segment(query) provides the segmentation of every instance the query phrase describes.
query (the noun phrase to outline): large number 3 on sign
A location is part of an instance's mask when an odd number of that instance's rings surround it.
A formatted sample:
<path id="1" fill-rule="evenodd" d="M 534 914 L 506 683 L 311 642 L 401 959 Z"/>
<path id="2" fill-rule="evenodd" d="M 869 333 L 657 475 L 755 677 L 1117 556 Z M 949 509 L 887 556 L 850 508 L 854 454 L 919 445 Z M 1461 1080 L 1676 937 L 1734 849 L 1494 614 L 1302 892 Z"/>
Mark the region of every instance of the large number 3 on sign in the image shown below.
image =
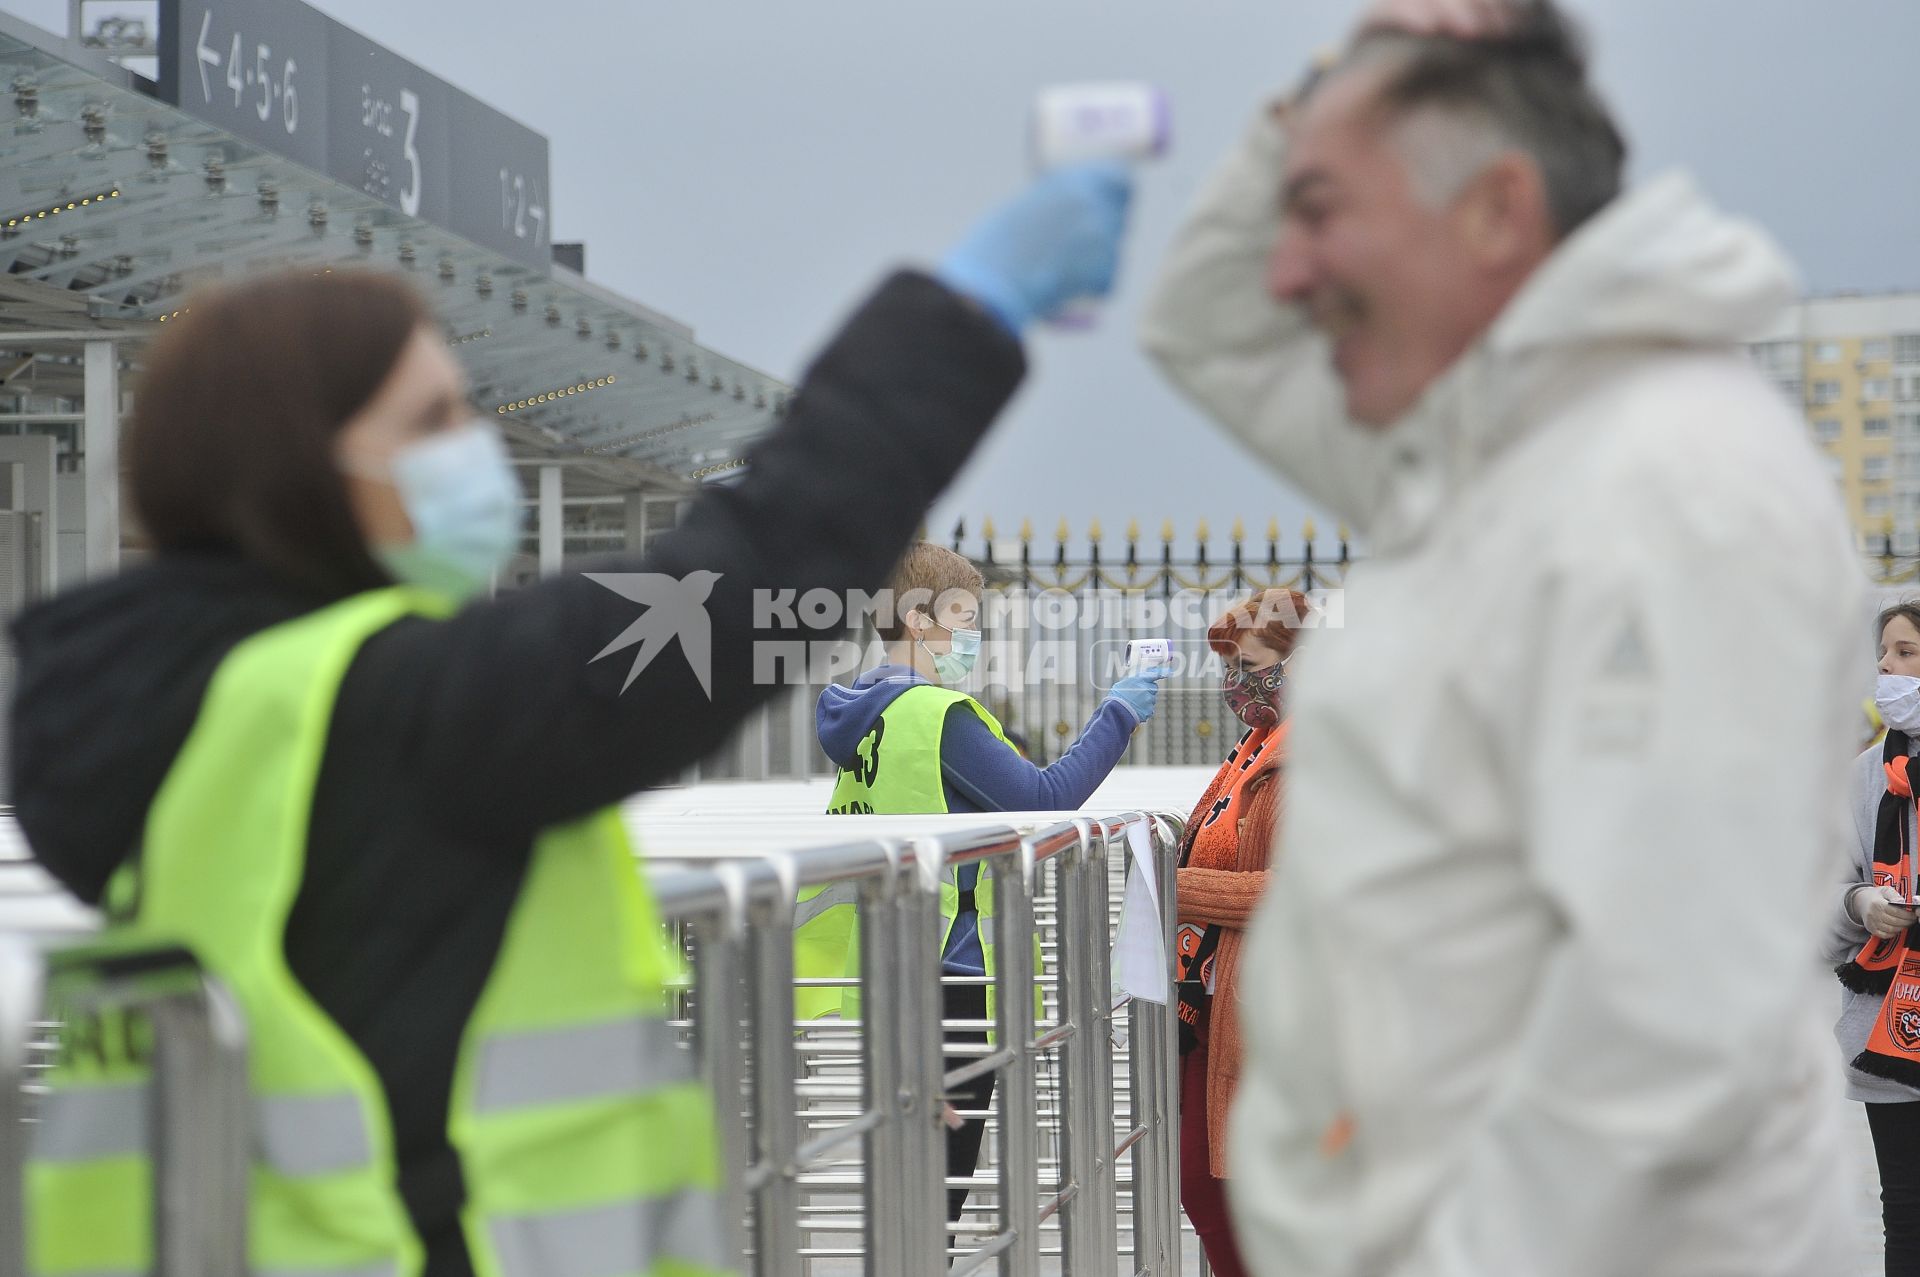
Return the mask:
<path id="1" fill-rule="evenodd" d="M 410 216 L 418 215 L 420 206 L 422 185 L 420 159 L 416 144 L 416 137 L 420 111 L 420 102 L 417 94 L 409 90 L 401 90 L 400 105 L 407 118 L 403 147 L 403 157 L 409 165 L 408 185 L 400 194 L 400 204 L 403 212 Z"/>

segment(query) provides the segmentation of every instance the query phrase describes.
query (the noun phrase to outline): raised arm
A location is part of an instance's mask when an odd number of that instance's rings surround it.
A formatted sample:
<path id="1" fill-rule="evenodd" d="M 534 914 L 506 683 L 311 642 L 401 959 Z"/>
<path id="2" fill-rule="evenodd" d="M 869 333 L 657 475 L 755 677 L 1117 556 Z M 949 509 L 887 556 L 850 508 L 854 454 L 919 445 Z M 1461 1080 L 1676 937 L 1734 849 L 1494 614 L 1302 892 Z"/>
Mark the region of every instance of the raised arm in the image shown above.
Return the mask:
<path id="1" fill-rule="evenodd" d="M 1343 393 L 1331 369 L 1329 345 L 1294 307 L 1278 302 L 1267 290 L 1267 264 L 1280 230 L 1285 136 L 1279 107 L 1260 110 L 1242 141 L 1204 187 L 1167 256 L 1142 321 L 1142 345 L 1177 389 L 1313 500 L 1364 532 L 1376 503 L 1381 476 L 1378 441 L 1346 418 Z"/>
<path id="2" fill-rule="evenodd" d="M 889 279 L 857 312 L 809 370 L 782 426 L 752 451 L 740 482 L 706 489 L 679 527 L 643 556 L 600 564 L 605 573 L 651 574 L 657 588 L 646 607 L 572 570 L 444 621 L 403 621 L 366 644 L 343 686 L 340 714 L 361 717 L 398 737 L 449 821 L 483 837 L 517 836 L 586 813 L 674 775 L 721 744 L 751 710 L 781 691 L 756 664 L 756 643 L 839 639 L 842 625 L 787 630 L 770 626 L 755 599 L 819 590 L 838 596 L 879 587 L 927 509 L 998 414 L 1025 372 L 1021 347 L 991 315 L 928 276 L 906 272 Z M 636 671 L 637 646 L 595 658 L 636 622 L 673 620 L 664 607 L 695 617 Z M 696 672 L 702 655 L 709 656 L 710 692 Z"/>
<path id="3" fill-rule="evenodd" d="M 1077 809 L 1087 801 L 1124 754 L 1139 720 L 1120 701 L 1103 701 L 1080 736 L 1062 756 L 1046 768 L 1037 767 L 993 736 L 976 715 L 961 705 L 948 712 L 942 746 L 942 776 L 953 789 L 984 811 L 1052 811 Z"/>

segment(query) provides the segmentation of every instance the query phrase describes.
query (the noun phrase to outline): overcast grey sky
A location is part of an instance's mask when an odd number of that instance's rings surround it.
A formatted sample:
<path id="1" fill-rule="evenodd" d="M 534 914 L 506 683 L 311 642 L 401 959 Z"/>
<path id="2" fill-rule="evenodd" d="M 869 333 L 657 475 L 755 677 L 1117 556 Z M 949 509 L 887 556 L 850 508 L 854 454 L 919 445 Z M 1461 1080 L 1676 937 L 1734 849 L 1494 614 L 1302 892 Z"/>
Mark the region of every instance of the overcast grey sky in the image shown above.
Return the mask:
<path id="1" fill-rule="evenodd" d="M 1292 80 L 1314 48 L 1337 41 L 1359 8 L 1348 0 L 810 0 L 541 0 L 317 0 L 321 9 L 542 131 L 552 140 L 554 238 L 586 240 L 591 278 L 693 324 L 704 342 L 776 374 L 795 377 L 836 320 L 887 264 L 932 260 L 985 207 L 1023 182 L 1025 107 L 1039 85 L 1082 78 L 1146 78 L 1166 86 L 1175 103 L 1175 154 L 1143 173 L 1122 287 L 1102 326 L 1091 335 L 1041 336 L 1030 345 L 1034 372 L 1018 403 L 930 522 L 942 537 L 958 516 L 992 515 L 1004 536 L 1028 516 L 1047 537 L 1063 515 L 1079 538 L 1097 516 L 1111 544 L 1134 516 L 1153 534 L 1170 517 L 1186 536 L 1205 517 L 1218 539 L 1237 515 L 1256 533 L 1275 514 L 1293 540 L 1306 507 L 1166 391 L 1137 354 L 1131 334 L 1146 282 L 1190 195 L 1265 91 Z M 1637 176 L 1684 162 L 1722 203 L 1771 227 L 1817 291 L 1920 286 L 1920 0 L 1574 0 L 1594 31 L 1597 71 L 1633 139 Z M 56 29 L 65 26 L 65 0 L 0 0 L 0 5 Z"/>

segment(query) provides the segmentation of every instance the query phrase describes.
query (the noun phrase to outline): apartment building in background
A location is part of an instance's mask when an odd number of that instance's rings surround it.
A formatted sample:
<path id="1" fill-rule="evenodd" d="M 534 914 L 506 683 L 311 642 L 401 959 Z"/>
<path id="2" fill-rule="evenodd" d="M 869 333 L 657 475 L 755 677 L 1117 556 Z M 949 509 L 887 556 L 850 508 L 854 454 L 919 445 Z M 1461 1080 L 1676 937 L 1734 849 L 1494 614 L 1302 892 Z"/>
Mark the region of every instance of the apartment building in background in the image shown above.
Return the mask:
<path id="1" fill-rule="evenodd" d="M 1840 489 L 1853 526 L 1863 548 L 1878 551 L 1889 537 L 1895 555 L 1920 555 L 1920 291 L 1811 298 L 1794 305 L 1764 338 L 1748 346 L 1752 358 L 1802 411 Z"/>

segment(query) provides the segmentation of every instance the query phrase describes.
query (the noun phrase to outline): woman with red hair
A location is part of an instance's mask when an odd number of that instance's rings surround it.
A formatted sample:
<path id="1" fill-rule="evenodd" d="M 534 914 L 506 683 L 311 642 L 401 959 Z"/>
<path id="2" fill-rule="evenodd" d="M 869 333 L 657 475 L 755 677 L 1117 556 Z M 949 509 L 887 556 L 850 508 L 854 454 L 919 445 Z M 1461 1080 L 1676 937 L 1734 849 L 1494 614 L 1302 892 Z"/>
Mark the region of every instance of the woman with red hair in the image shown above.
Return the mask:
<path id="1" fill-rule="evenodd" d="M 1226 1119 L 1241 1058 L 1237 997 L 1237 964 L 1244 929 L 1264 890 L 1281 797 L 1279 778 L 1287 735 L 1283 695 L 1286 668 L 1309 603 L 1303 594 L 1272 588 L 1228 610 L 1209 627 L 1208 645 L 1222 657 L 1224 702 L 1246 729 L 1190 816 L 1177 873 L 1181 1042 L 1181 1196 L 1215 1275 L 1239 1277 L 1248 1270 L 1237 1249 L 1228 1220 L 1224 1187 Z"/>

